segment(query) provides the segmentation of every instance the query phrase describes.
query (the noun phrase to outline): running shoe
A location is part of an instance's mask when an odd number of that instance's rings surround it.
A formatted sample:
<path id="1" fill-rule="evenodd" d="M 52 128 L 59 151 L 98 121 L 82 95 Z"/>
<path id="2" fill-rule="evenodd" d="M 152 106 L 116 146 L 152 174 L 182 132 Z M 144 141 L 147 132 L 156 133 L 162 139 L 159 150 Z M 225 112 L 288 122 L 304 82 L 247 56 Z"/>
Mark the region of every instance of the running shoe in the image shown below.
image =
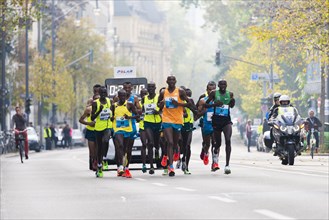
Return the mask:
<path id="1" fill-rule="evenodd" d="M 176 169 L 180 169 L 181 164 L 181 160 L 178 160 L 176 165 Z"/>
<path id="2" fill-rule="evenodd" d="M 208 165 L 209 161 L 209 154 L 204 154 L 203 161 L 204 165 Z"/>
<path id="3" fill-rule="evenodd" d="M 103 177 L 103 173 L 102 168 L 98 168 L 98 170 L 96 172 L 96 177 L 101 178 Z"/>
<path id="4" fill-rule="evenodd" d="M 174 153 L 173 157 L 173 161 L 178 161 L 180 158 L 180 153 L 178 152 L 176 153 Z"/>
<path id="5" fill-rule="evenodd" d="M 201 150 L 200 157 L 201 160 L 203 160 L 204 156 L 204 152 L 202 148 Z"/>
<path id="6" fill-rule="evenodd" d="M 169 177 L 170 176 L 171 177 L 175 176 L 174 168 L 173 165 L 172 165 L 168 166 Z"/>
<path id="7" fill-rule="evenodd" d="M 154 168 L 152 167 L 151 169 L 150 167 L 149 174 L 153 175 L 154 173 Z"/>
<path id="8" fill-rule="evenodd" d="M 123 172 L 122 177 L 131 178 L 132 178 L 132 176 L 129 170 L 130 169 L 125 169 L 124 174 Z"/>
<path id="9" fill-rule="evenodd" d="M 212 171 L 214 172 L 220 169 L 218 163 L 213 163 L 211 168 L 211 172 Z"/>
<path id="10" fill-rule="evenodd" d="M 118 168 L 117 172 L 117 176 L 121 176 L 125 173 L 123 169 L 119 168 Z"/>
<path id="11" fill-rule="evenodd" d="M 224 173 L 227 174 L 231 174 L 231 171 L 229 166 L 225 166 Z"/>
<path id="12" fill-rule="evenodd" d="M 142 172 L 145 173 L 146 173 L 147 169 L 145 163 L 142 167 Z"/>
<path id="13" fill-rule="evenodd" d="M 168 158 L 165 154 L 162 159 L 161 164 L 164 168 L 165 167 L 167 166 L 167 162 Z"/>
<path id="14" fill-rule="evenodd" d="M 168 169 L 164 169 L 164 171 L 162 175 L 164 175 L 162 176 L 168 175 Z"/>
<path id="15" fill-rule="evenodd" d="M 187 168 L 184 172 L 185 175 L 191 175 L 191 173 Z"/>
<path id="16" fill-rule="evenodd" d="M 108 162 L 106 161 L 102 161 L 103 168 L 104 170 L 108 170 Z"/>

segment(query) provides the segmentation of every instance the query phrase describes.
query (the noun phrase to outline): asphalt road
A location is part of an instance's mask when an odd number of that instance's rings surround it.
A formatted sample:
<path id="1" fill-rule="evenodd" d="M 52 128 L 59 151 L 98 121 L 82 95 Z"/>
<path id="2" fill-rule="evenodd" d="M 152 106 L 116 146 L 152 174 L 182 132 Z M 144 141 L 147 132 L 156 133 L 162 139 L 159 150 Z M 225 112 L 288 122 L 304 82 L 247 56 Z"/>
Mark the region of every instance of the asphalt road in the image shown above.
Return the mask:
<path id="1" fill-rule="evenodd" d="M 201 143 L 200 131 L 196 130 L 193 137 L 192 155 L 190 167 L 191 175 L 184 175 L 181 170 L 176 170 L 176 177 L 162 176 L 162 170 L 156 170 L 155 175 L 143 174 L 140 169 L 131 171 L 133 178 L 116 177 L 116 171 L 104 171 L 104 178 L 96 178 L 94 172 L 88 170 L 88 152 L 87 147 L 61 150 L 45 151 L 38 153 L 30 153 L 30 159 L 21 164 L 17 154 L 1 155 L 1 219 L 329 219 L 328 209 L 329 205 L 329 177 L 328 156 L 317 156 L 312 160 L 310 156 L 303 156 L 297 157 L 294 166 L 282 166 L 278 158 L 269 153 L 257 152 L 254 146 L 250 154 L 237 135 L 233 135 L 231 166 L 232 174 L 228 175 L 224 174 L 225 151 L 222 147 L 220 159 L 220 170 L 216 172 L 210 172 L 210 164 L 206 167 L 199 158 Z M 141 168 L 141 164 L 133 164 L 132 167 Z"/>

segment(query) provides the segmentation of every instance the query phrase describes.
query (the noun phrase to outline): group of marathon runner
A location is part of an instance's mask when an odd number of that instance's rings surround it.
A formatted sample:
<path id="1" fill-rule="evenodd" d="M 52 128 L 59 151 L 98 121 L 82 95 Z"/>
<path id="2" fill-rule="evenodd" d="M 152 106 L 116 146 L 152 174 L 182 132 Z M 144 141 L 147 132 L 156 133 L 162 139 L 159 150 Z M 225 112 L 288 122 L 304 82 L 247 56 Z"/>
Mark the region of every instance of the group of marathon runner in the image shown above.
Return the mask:
<path id="1" fill-rule="evenodd" d="M 153 149 L 155 149 L 155 158 L 161 158 L 161 164 L 164 170 L 163 175 L 175 176 L 174 161 L 177 161 L 176 168 L 181 168 L 186 175 L 190 175 L 189 164 L 191 152 L 192 133 L 194 129 L 193 122 L 200 119 L 203 142 L 200 157 L 205 166 L 209 164 L 210 150 L 212 154 L 211 171 L 217 171 L 219 167 L 219 155 L 222 142 L 221 135 L 223 131 L 225 142 L 226 163 L 224 170 L 225 175 L 231 173 L 229 165 L 230 161 L 231 149 L 232 124 L 229 110 L 235 106 L 235 100 L 232 92 L 227 91 L 227 81 L 222 79 L 218 81 L 218 90 L 214 81 L 208 82 L 205 92 L 195 104 L 192 98 L 192 91 L 188 88 L 176 86 L 176 76 L 170 75 L 166 79 L 167 86 L 160 89 L 158 95 L 156 91 L 156 84 L 152 82 L 147 82 L 147 89 L 140 90 L 140 98 L 132 93 L 133 85 L 129 82 L 125 82 L 114 98 L 110 99 L 107 95 L 107 87 L 96 84 L 93 88 L 94 96 L 88 100 L 87 107 L 78 121 L 86 126 L 85 137 L 88 141 L 89 151 L 89 169 L 96 172 L 96 177 L 103 177 L 103 170 L 109 169 L 106 159 L 109 147 L 109 139 L 113 138 L 115 149 L 115 159 L 117 167 L 117 176 L 131 178 L 132 176 L 129 170 L 129 166 L 132 155 L 132 148 L 136 137 L 140 136 L 142 144 L 142 172 L 147 173 L 146 156 L 149 162 L 149 174 L 155 174 L 153 155 Z M 136 123 L 140 123 L 138 132 Z M 161 157 L 158 152 L 161 147 Z M 146 148 L 148 153 L 147 157 Z"/>

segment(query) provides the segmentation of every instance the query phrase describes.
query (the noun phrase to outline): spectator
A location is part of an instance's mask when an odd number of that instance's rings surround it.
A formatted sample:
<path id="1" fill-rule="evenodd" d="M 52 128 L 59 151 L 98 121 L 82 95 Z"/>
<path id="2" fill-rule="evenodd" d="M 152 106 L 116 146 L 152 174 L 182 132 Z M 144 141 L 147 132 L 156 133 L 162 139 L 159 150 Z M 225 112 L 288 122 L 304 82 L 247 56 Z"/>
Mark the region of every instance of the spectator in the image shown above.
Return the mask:
<path id="1" fill-rule="evenodd" d="M 51 150 L 51 144 L 52 136 L 51 129 L 47 123 L 44 129 L 44 135 L 46 146 L 46 150 Z"/>
<path id="2" fill-rule="evenodd" d="M 67 124 L 66 124 L 62 131 L 63 141 L 63 148 L 68 147 L 71 145 L 71 129 L 69 125 Z"/>
<path id="3" fill-rule="evenodd" d="M 248 142 L 248 146 L 247 144 L 248 150 L 248 152 L 250 152 L 251 138 L 252 134 L 251 125 L 251 121 L 249 118 L 246 125 L 246 135 Z"/>

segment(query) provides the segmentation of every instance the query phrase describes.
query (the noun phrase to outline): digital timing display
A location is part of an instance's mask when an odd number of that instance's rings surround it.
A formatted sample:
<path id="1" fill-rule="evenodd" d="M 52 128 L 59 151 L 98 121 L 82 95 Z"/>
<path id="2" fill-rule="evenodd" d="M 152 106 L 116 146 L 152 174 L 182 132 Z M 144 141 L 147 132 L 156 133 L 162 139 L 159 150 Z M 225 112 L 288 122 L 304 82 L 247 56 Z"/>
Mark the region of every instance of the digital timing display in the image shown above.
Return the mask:
<path id="1" fill-rule="evenodd" d="M 126 82 L 131 82 L 131 83 L 133 87 L 132 94 L 134 94 L 138 96 L 139 97 L 140 92 L 143 88 L 147 88 L 147 79 L 143 77 L 139 77 L 141 78 L 110 78 L 105 80 L 105 85 L 107 89 L 108 96 L 111 98 L 112 98 L 117 95 L 117 92 L 121 89 L 123 89 L 123 84 Z"/>

